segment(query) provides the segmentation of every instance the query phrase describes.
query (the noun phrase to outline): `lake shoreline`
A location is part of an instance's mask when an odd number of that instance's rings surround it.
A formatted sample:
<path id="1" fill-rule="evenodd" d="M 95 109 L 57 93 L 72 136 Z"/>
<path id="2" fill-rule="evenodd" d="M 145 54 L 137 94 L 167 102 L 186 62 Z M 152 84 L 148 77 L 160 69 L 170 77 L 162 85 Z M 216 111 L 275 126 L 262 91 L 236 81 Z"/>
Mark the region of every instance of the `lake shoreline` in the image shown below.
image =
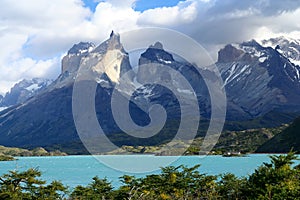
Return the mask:
<path id="1" fill-rule="evenodd" d="M 16 157 L 18 160 L 0 162 L 0 175 L 12 170 L 23 171 L 29 168 L 39 168 L 43 173 L 43 178 L 50 182 L 56 180 L 60 180 L 65 184 L 71 187 L 79 185 L 87 185 L 92 178 L 97 175 L 101 178 L 107 177 L 110 181 L 111 180 L 114 187 L 120 186 L 119 177 L 125 175 L 136 175 L 137 177 L 141 177 L 151 173 L 159 173 L 162 167 L 166 166 L 166 162 L 170 166 L 182 166 L 192 167 L 198 164 L 200 164 L 199 172 L 214 175 L 228 173 L 232 173 L 239 177 L 245 176 L 253 172 L 257 167 L 270 160 L 270 156 L 275 154 L 250 154 L 246 157 L 233 157 L 227 158 L 220 155 L 197 156 L 193 155 L 189 156 L 180 156 L 176 157 L 172 156 L 164 156 L 144 155 L 138 154 L 140 155 L 80 155 L 54 156 Z"/>
<path id="2" fill-rule="evenodd" d="M 164 155 L 146 154 L 92 154 L 77 154 L 71 155 L 73 154 L 67 154 L 69 155 L 62 156 L 58 155 L 52 156 L 16 156 L 13 158 L 28 158 L 33 157 L 31 158 L 56 157 L 74 157 L 93 156 L 142 156 L 164 157 L 204 157 L 209 156 L 214 157 L 212 156 L 219 157 L 227 157 L 220 154 L 216 155 L 212 154 L 202 155 Z M 231 156 L 234 157 L 248 157 L 248 155 L 285 155 L 288 153 L 248 153 L 250 154 L 246 154 L 243 156 Z M 299 155 L 300 157 L 300 154 L 296 154 L 294 155 Z"/>

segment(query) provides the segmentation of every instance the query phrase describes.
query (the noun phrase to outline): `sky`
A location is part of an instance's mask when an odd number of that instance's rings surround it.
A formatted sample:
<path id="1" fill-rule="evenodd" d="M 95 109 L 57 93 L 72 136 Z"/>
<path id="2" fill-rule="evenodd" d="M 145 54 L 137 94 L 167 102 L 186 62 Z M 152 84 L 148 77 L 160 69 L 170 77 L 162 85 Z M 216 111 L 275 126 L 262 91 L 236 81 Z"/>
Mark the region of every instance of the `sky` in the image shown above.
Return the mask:
<path id="1" fill-rule="evenodd" d="M 181 0 L 58 0 L 0 0 L 0 94 L 4 94 L 17 82 L 25 78 L 28 79 L 36 77 L 56 79 L 61 70 L 61 59 L 74 44 L 83 41 L 93 42 L 97 45 L 106 39 L 112 30 L 119 32 L 130 30 L 142 27 L 160 27 L 172 29 L 186 34 L 201 44 L 211 53 L 212 57 L 216 60 L 217 49 L 228 43 L 240 42 L 252 39 L 258 40 L 272 37 L 283 36 L 300 39 L 300 0 Z"/>

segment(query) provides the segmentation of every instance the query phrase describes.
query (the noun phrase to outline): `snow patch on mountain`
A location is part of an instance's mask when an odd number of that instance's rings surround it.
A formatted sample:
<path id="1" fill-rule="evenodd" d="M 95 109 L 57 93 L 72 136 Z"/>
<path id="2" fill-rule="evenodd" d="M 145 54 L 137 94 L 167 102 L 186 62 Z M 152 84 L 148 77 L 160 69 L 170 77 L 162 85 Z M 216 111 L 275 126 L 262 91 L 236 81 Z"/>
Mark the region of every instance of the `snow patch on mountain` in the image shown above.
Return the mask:
<path id="1" fill-rule="evenodd" d="M 289 59 L 289 61 L 296 65 L 300 65 L 300 40 L 281 36 L 282 37 L 273 38 L 266 40 L 264 40 L 260 41 L 261 45 L 265 47 L 272 47 L 272 48 L 277 50 L 278 52 L 284 56 Z"/>
<path id="2" fill-rule="evenodd" d="M 179 93 L 183 93 L 191 95 L 195 94 L 191 91 L 186 89 L 181 89 L 177 88 L 177 90 Z"/>
<path id="3" fill-rule="evenodd" d="M 259 62 L 264 63 L 262 62 L 266 62 L 264 61 L 269 57 L 260 57 L 259 60 Z"/>
<path id="4" fill-rule="evenodd" d="M 52 82 L 52 80 L 39 78 L 34 78 L 30 80 L 25 79 L 15 84 L 8 93 L 7 92 L 0 103 L 0 106 L 5 107 L 13 106 L 14 105 L 25 102 L 25 101 L 41 92 L 47 88 Z"/>
<path id="5" fill-rule="evenodd" d="M 159 58 L 158 60 L 161 62 L 168 64 L 171 64 L 173 62 L 171 61 L 170 61 Z"/>
<path id="6" fill-rule="evenodd" d="M 300 66 L 300 60 L 289 59 L 289 61 L 295 64 L 296 65 Z"/>
<path id="7" fill-rule="evenodd" d="M 35 83 L 35 84 L 30 85 L 30 86 L 25 88 L 26 90 L 31 91 L 39 90 L 42 86 L 43 85 L 39 85 Z"/>
<path id="8" fill-rule="evenodd" d="M 9 107 L 0 107 L 0 112 L 8 108 Z"/>

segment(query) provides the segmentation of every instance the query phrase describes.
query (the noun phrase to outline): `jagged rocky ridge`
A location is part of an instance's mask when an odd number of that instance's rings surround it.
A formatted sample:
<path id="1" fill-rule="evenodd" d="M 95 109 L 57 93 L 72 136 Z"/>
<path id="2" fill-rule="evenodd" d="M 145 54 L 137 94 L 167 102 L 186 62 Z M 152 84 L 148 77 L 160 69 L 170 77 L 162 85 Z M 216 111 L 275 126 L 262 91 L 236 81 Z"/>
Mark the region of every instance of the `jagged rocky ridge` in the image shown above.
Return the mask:
<path id="1" fill-rule="evenodd" d="M 163 45 L 159 42 L 149 47 L 141 56 L 139 60 L 139 66 L 147 65 L 138 69 L 137 74 L 130 73 L 128 78 L 136 90 L 130 99 L 130 113 L 134 122 L 140 125 L 147 125 L 150 119 L 146 111 L 154 104 L 160 104 L 164 106 L 168 114 L 168 122 L 163 131 L 155 137 L 137 140 L 133 137 L 125 137 L 115 122 L 110 109 L 110 102 L 112 91 L 122 75 L 131 70 L 128 54 L 120 42 L 120 36 L 112 32 L 109 39 L 97 47 L 91 43 L 80 43 L 73 46 L 62 60 L 62 72 L 58 78 L 41 93 L 28 100 L 23 104 L 0 113 L 0 143 L 7 146 L 32 147 L 40 146 L 52 148 L 57 147 L 77 148 L 78 152 L 82 152 L 78 136 L 74 125 L 72 113 L 72 94 L 73 84 L 79 68 L 83 70 L 82 73 L 92 74 L 93 80 L 98 83 L 95 106 L 99 123 L 107 135 L 118 145 L 134 145 L 138 144 L 147 145 L 153 145 L 166 141 L 171 138 L 178 128 L 180 113 L 180 108 L 177 100 L 170 90 L 155 84 L 141 85 L 140 81 L 151 77 L 151 63 L 165 65 L 180 72 L 190 83 L 197 95 L 201 115 L 204 120 L 210 117 L 210 101 L 207 89 L 202 78 L 192 65 L 175 59 L 172 55 L 163 49 Z M 228 100 L 227 118 L 228 128 L 233 129 L 240 129 L 258 126 L 275 126 L 292 119 L 300 110 L 299 83 L 299 67 L 289 60 L 278 48 L 265 47 L 254 41 L 244 43 L 228 45 L 219 51 L 217 65 L 223 78 Z M 161 72 L 161 76 L 165 81 L 172 80 L 174 85 L 178 86 L 178 92 L 188 96 L 192 91 L 182 90 L 179 83 L 169 72 Z M 214 73 L 203 69 L 202 73 L 214 79 Z M 208 123 L 203 123 L 205 128 Z M 112 57 L 116 59 L 111 62 Z"/>
<path id="2" fill-rule="evenodd" d="M 52 80 L 39 78 L 35 78 L 28 80 L 29 79 L 24 79 L 17 83 L 11 88 L 10 92 L 8 92 L 3 96 L 0 95 L 0 107 L 8 107 L 13 106 L 17 104 L 24 103 L 25 101 L 41 92 L 49 86 L 52 82 Z"/>
<path id="3" fill-rule="evenodd" d="M 271 47 L 274 49 L 275 49 L 287 58 L 288 58 L 290 62 L 294 63 L 296 65 L 300 65 L 300 41 L 295 39 L 283 37 L 276 37 L 278 38 L 273 38 L 266 40 L 262 40 L 261 42 L 262 46 L 267 47 Z"/>
<path id="4" fill-rule="evenodd" d="M 233 45 L 228 45 L 219 51 L 218 61 L 216 64 L 222 75 L 224 81 L 224 85 L 229 100 L 228 104 L 229 114 L 235 110 L 237 115 L 237 119 L 241 119 L 241 117 L 245 119 L 253 118 L 261 116 L 271 111 L 286 112 L 291 112 L 299 111 L 300 87 L 300 67 L 292 62 L 279 51 L 270 47 L 264 47 L 255 41 L 251 41 Z"/>

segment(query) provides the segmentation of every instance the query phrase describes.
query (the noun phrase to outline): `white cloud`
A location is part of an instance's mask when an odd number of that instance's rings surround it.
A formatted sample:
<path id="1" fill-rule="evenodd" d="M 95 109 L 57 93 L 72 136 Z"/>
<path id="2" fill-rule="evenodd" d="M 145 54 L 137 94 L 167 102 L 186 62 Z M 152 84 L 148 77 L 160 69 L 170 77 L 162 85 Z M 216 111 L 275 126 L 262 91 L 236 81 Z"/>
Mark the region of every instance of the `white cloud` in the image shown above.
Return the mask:
<path id="1" fill-rule="evenodd" d="M 117 0 L 107 0 L 106 2 L 110 3 L 114 7 L 122 8 L 126 8 L 130 7 L 130 8 L 135 6 L 135 2 L 138 0 L 121 0 L 123 1 Z"/>
<path id="2" fill-rule="evenodd" d="M 5 93 L 16 82 L 24 78 L 42 77 L 49 76 L 52 78 L 58 75 L 59 68 L 58 59 L 61 53 L 67 50 L 74 42 L 86 38 L 85 34 L 80 35 L 83 29 L 78 29 L 78 26 L 83 27 L 87 22 L 87 20 L 92 14 L 89 9 L 83 7 L 83 3 L 79 0 L 54 0 L 50 1 L 46 0 L 26 0 L 22 1 L 12 0 L 2 0 L 0 3 L 0 43 L 1 47 L 0 52 L 0 81 L 1 79 L 0 94 Z"/>
<path id="3" fill-rule="evenodd" d="M 60 58 L 73 44 L 82 41 L 91 41 L 99 45 L 108 35 L 112 29 L 118 32 L 151 25 L 172 28 L 190 36 L 208 48 L 213 49 L 226 43 L 237 42 L 257 38 L 263 38 L 281 35 L 300 38 L 300 26 L 298 22 L 300 15 L 300 6 L 298 1 L 290 0 L 283 1 L 279 0 L 259 0 L 255 1 L 249 0 L 188 0 L 179 2 L 177 6 L 156 8 L 139 12 L 134 10 L 136 0 L 100 0 L 93 14 L 80 0 L 5 0 L 0 0 L 0 93 L 4 93 L 16 82 L 23 78 L 44 77 L 49 76 L 53 78 L 58 75 L 60 68 Z"/>
<path id="4" fill-rule="evenodd" d="M 224 1 L 220 0 L 215 0 L 206 2 L 194 0 L 197 4 L 198 14 L 196 19 L 191 23 L 187 25 L 180 25 L 175 28 L 187 34 L 205 46 L 208 45 L 214 45 L 218 46 L 221 44 L 225 44 L 235 42 L 240 42 L 257 38 L 264 38 L 271 37 L 275 35 L 290 35 L 297 36 L 296 32 L 300 30 L 298 20 L 300 16 L 299 13 L 300 4 L 295 1 L 289 0 L 285 1 L 275 0 L 272 1 L 268 0 L 260 0 L 256 1 L 248 0 L 228 0 Z"/>
<path id="5" fill-rule="evenodd" d="M 297 9 L 293 11 L 287 12 L 286 11 L 280 14 L 281 15 L 267 17 L 264 23 L 268 25 L 274 32 L 279 32 L 287 34 L 291 32 L 296 30 L 300 31 L 300 25 L 299 21 L 300 17 L 300 8 Z"/>
<path id="6" fill-rule="evenodd" d="M 29 79 L 35 77 L 48 78 L 55 79 L 60 70 L 60 58 L 56 57 L 52 59 L 44 60 L 36 60 L 26 57 L 28 58 L 22 58 L 15 61 L 4 67 L 0 67 L 1 74 L 0 89 L 0 94 L 3 94 L 7 92 L 12 86 L 14 84 L 18 81 L 22 80 L 23 79 Z"/>
<path id="7" fill-rule="evenodd" d="M 102 39 L 107 38 L 107 37 L 111 31 L 111 30 L 120 31 L 129 30 L 137 27 L 136 23 L 140 13 L 136 11 L 132 8 L 132 1 L 130 1 L 131 3 L 126 4 L 127 6 L 122 5 L 114 6 L 114 4 L 110 2 L 100 2 L 96 8 L 95 12 L 91 20 L 91 23 L 94 27 L 93 31 L 97 32 L 98 37 L 101 37 Z"/>
<path id="8" fill-rule="evenodd" d="M 257 9 L 253 8 L 250 7 L 250 8 L 243 10 L 233 10 L 232 12 L 224 14 L 224 15 L 218 17 L 220 17 L 224 19 L 235 19 L 248 17 L 256 15 L 260 13 L 261 12 Z"/>
<path id="9" fill-rule="evenodd" d="M 197 14 L 196 2 L 189 1 L 187 2 L 180 2 L 177 6 L 171 7 L 166 7 L 151 9 L 144 11 L 140 16 L 138 22 L 141 25 L 158 25 L 168 27 L 180 24 L 190 23 L 191 22 L 196 18 Z"/>

